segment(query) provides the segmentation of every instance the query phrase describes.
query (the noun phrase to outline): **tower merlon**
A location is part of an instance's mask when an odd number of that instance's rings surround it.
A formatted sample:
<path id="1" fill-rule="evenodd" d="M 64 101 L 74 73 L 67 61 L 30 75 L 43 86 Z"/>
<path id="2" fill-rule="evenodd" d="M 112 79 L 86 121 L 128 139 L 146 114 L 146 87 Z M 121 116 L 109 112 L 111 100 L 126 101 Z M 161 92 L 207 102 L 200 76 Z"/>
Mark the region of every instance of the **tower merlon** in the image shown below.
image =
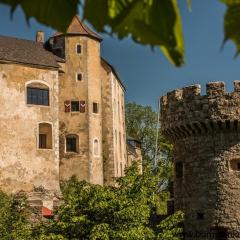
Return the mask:
<path id="1" fill-rule="evenodd" d="M 189 86 L 182 89 L 183 93 L 183 98 L 194 98 L 195 96 L 199 96 L 201 92 L 201 86 L 198 84 L 194 84 L 196 85 Z"/>
<path id="2" fill-rule="evenodd" d="M 206 84 L 206 95 L 200 95 L 201 91 L 201 86 L 197 84 L 187 87 L 169 92 L 166 96 L 161 97 L 161 114 L 160 119 L 163 133 L 171 138 L 173 137 L 182 138 L 191 135 L 197 135 L 212 131 L 240 130 L 239 126 L 240 118 L 240 81 L 236 80 L 234 83 L 234 92 L 228 94 L 225 90 L 225 82 L 210 82 Z"/>
<path id="3" fill-rule="evenodd" d="M 225 83 L 223 82 L 210 82 L 206 84 L 206 92 L 208 96 L 220 96 L 224 94 L 225 92 Z"/>

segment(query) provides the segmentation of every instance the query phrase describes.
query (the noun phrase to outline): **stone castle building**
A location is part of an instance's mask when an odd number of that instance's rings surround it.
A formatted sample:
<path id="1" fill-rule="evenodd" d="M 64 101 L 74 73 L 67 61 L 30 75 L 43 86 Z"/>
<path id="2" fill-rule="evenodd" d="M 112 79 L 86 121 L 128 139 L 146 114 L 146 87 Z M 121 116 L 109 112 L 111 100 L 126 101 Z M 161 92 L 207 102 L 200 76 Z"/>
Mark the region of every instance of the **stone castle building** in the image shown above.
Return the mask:
<path id="1" fill-rule="evenodd" d="M 131 164 L 133 159 L 131 151 L 127 153 L 125 126 L 124 97 L 125 89 L 116 71 L 106 60 L 101 57 L 101 37 L 91 30 L 76 16 L 72 21 L 65 35 L 61 33 L 56 33 L 45 42 L 43 32 L 37 32 L 36 41 L 32 41 L 3 36 L 0 36 L 0 108 L 0 188 L 5 191 L 10 192 L 24 191 L 31 192 L 35 189 L 44 188 L 55 194 L 60 191 L 59 182 L 69 179 L 72 175 L 76 175 L 78 179 L 101 185 L 114 185 L 115 178 L 123 176 L 125 167 Z"/>
<path id="2" fill-rule="evenodd" d="M 198 239 L 240 239 L 240 158 L 240 81 L 234 81 L 234 92 L 230 93 L 225 93 L 225 86 L 223 82 L 213 82 L 207 84 L 206 95 L 200 95 L 201 90 L 199 84 L 181 89 L 174 90 L 161 98 L 161 113 L 162 133 L 174 144 L 174 155 L 173 157 L 175 166 L 174 183 L 174 206 L 175 210 L 182 210 L 185 215 L 185 220 L 184 224 L 185 232 L 185 239 L 189 240 Z"/>

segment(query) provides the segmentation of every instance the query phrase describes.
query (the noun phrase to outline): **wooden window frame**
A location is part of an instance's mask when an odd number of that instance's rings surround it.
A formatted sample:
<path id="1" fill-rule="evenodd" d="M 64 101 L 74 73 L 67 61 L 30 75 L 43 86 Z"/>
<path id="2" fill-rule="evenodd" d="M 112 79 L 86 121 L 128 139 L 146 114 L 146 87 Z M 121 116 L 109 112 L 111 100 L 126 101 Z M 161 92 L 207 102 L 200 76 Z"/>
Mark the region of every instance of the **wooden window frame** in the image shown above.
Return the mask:
<path id="1" fill-rule="evenodd" d="M 49 89 L 45 89 L 41 88 L 27 86 L 27 104 L 30 105 L 46 106 L 50 106 L 49 96 L 50 92 Z M 34 100 L 33 93 L 33 91 L 38 91 L 36 98 L 38 98 Z M 47 93 L 47 98 L 44 99 L 44 93 Z M 42 95 L 42 98 L 39 96 Z"/>
<path id="2" fill-rule="evenodd" d="M 79 153 L 79 136 L 75 134 L 69 134 L 65 136 L 65 152 L 68 153 L 73 153 L 75 154 Z M 68 148 L 69 144 L 68 146 L 68 140 L 72 139 L 70 140 L 74 139 L 75 141 L 75 149 L 70 148 L 72 147 Z"/>

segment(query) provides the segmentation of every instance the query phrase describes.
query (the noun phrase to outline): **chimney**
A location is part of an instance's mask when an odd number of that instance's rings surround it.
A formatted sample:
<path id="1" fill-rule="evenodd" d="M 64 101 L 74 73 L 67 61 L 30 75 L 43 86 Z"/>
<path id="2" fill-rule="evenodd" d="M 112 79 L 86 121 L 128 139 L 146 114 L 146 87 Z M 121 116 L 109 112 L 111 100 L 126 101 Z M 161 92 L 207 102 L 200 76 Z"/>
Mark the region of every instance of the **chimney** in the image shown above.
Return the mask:
<path id="1" fill-rule="evenodd" d="M 36 42 L 43 43 L 44 43 L 44 32 L 42 31 L 37 31 L 36 34 Z"/>

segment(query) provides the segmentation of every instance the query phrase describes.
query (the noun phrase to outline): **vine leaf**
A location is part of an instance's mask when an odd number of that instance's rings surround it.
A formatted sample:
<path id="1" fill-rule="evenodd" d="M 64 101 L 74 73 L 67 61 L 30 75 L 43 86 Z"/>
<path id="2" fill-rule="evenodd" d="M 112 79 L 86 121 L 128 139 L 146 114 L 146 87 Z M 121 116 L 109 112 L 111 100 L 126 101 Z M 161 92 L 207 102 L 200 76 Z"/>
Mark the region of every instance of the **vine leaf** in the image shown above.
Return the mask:
<path id="1" fill-rule="evenodd" d="M 149 45 L 152 47 L 159 46 L 162 51 L 171 63 L 172 63 L 176 66 L 181 66 L 184 62 L 184 45 L 180 12 L 178 7 L 177 0 L 98 0 L 85 0 L 83 10 L 84 14 L 84 18 L 88 20 L 93 25 L 95 29 L 101 32 L 107 32 L 110 34 L 114 33 L 120 40 L 130 36 L 137 43 L 144 45 Z M 97 12 L 92 10 L 98 8 Z"/>
<path id="2" fill-rule="evenodd" d="M 35 18 L 38 22 L 56 29 L 61 32 L 66 32 L 66 30 L 74 16 L 78 13 L 78 8 L 79 0 L 40 0 L 42 1 L 37 0 L 0 0 L 0 3 L 8 5 L 11 7 L 11 16 L 17 7 L 21 7 L 25 15 L 28 24 L 31 17 Z"/>
<path id="3" fill-rule="evenodd" d="M 240 17 L 240 0 L 221 0 L 222 4 L 223 2 L 227 7 L 224 18 L 224 28 L 225 36 L 223 42 L 223 46 L 229 40 L 233 41 L 235 43 L 236 47 L 236 52 L 235 57 L 239 55 L 240 51 L 240 33 L 239 29 Z"/>

